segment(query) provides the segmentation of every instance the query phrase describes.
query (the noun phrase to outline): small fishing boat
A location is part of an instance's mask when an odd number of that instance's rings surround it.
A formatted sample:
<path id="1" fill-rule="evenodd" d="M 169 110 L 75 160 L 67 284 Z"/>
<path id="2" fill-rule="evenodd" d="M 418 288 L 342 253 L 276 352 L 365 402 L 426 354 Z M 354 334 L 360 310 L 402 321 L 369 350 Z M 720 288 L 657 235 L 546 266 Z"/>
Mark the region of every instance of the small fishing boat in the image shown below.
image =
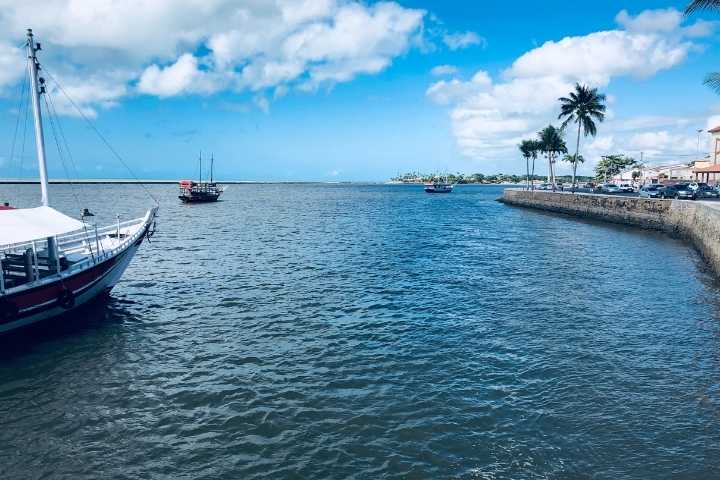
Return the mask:
<path id="1" fill-rule="evenodd" d="M 153 234 L 157 207 L 151 208 L 143 217 L 124 222 L 118 220 L 116 224 L 100 228 L 88 221 L 93 215 L 85 208 L 79 218 L 70 217 L 50 207 L 41 106 L 41 98 L 46 95 L 45 80 L 39 77 L 40 65 L 36 56 L 41 46 L 34 41 L 32 31 L 27 31 L 28 72 L 30 79 L 30 96 L 34 118 L 35 135 L 41 192 L 41 206 L 33 208 L 12 208 L 6 204 L 0 209 L 0 333 L 5 333 L 44 320 L 53 319 L 88 302 L 112 289 L 119 280 L 143 241 Z"/>
<path id="2" fill-rule="evenodd" d="M 211 156 L 210 177 L 210 182 L 202 182 L 202 154 L 200 154 L 200 174 L 199 181 L 195 182 L 191 180 L 183 180 L 179 182 L 180 188 L 178 198 L 185 203 L 190 203 L 213 202 L 217 201 L 224 190 L 223 187 L 217 184 L 213 180 L 213 174 L 214 156 Z"/>
<path id="3" fill-rule="evenodd" d="M 425 192 L 430 193 L 450 193 L 453 191 L 454 185 L 446 181 L 436 180 L 434 179 L 433 181 L 429 182 L 424 185 Z"/>

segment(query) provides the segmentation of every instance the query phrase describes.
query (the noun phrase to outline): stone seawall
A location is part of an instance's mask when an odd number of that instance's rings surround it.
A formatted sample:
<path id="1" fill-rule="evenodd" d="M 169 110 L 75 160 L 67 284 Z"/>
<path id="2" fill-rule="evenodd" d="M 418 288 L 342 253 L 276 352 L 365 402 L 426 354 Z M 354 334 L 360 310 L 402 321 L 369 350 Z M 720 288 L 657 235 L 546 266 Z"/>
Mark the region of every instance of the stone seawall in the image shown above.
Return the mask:
<path id="1" fill-rule="evenodd" d="M 538 191 L 527 191 L 516 189 L 506 189 L 499 200 L 506 204 L 572 215 L 662 231 L 687 240 L 698 250 L 716 275 L 720 276 L 720 203 L 700 202 L 681 200 L 663 200 L 594 194 Z"/>

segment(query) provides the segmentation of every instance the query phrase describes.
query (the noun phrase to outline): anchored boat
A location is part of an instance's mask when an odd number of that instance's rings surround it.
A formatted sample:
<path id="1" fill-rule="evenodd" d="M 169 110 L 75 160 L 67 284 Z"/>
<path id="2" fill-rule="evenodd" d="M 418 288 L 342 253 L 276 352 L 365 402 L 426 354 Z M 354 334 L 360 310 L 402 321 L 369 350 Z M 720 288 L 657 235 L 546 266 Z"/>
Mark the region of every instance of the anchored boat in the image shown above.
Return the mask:
<path id="1" fill-rule="evenodd" d="M 432 181 L 425 184 L 424 186 L 425 192 L 430 193 L 450 193 L 453 191 L 454 185 L 446 180 L 445 181 L 434 179 Z"/>
<path id="2" fill-rule="evenodd" d="M 87 220 L 93 215 L 86 209 L 78 220 L 51 208 L 48 195 L 48 182 L 40 98 L 46 94 L 45 80 L 39 77 L 40 65 L 37 58 L 40 45 L 34 41 L 32 31 L 28 29 L 27 38 L 28 72 L 30 79 L 30 96 L 33 110 L 41 192 L 41 206 L 34 208 L 0 208 L 0 333 L 11 331 L 40 321 L 56 317 L 82 305 L 111 290 L 119 280 L 143 241 L 153 234 L 157 206 L 151 209 L 141 218 L 117 223 L 100 229 Z"/>
<path id="3" fill-rule="evenodd" d="M 200 154 L 200 174 L 199 181 L 195 182 L 191 180 L 184 180 L 180 181 L 180 190 L 178 198 L 185 203 L 214 202 L 218 200 L 224 189 L 213 181 L 213 174 L 214 156 L 211 156 L 210 177 L 210 182 L 202 182 L 202 154 Z"/>

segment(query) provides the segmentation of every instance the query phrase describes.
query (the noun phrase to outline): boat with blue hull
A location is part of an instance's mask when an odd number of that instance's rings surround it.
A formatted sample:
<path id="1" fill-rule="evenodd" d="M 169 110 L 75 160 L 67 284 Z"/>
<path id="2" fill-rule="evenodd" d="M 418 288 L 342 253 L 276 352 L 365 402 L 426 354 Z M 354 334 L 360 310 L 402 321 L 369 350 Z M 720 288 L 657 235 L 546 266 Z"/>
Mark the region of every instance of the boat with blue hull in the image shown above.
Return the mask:
<path id="1" fill-rule="evenodd" d="M 424 186 L 425 192 L 430 193 L 450 193 L 453 191 L 454 185 L 450 183 L 443 181 L 433 181 L 425 184 Z"/>

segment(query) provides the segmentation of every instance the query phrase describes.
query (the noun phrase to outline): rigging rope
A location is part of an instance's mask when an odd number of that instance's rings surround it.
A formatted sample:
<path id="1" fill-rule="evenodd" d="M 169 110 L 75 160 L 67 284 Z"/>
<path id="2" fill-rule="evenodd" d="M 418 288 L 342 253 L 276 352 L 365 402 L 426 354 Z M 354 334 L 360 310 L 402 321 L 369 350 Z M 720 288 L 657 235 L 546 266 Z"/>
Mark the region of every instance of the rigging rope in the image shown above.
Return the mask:
<path id="1" fill-rule="evenodd" d="M 22 174 L 23 163 L 25 155 L 24 154 L 26 145 L 27 129 L 30 108 L 30 104 L 29 97 L 30 90 L 29 79 L 28 82 L 28 86 L 27 90 L 28 94 L 28 98 L 25 104 L 25 113 L 23 131 L 23 137 L 21 155 L 20 153 L 18 168 L 18 176 L 19 178 Z"/>
<path id="2" fill-rule="evenodd" d="M 43 97 L 48 115 L 47 114 L 50 124 L 51 130 L 58 152 L 59 159 L 65 173 L 66 178 L 70 186 L 71 193 L 75 201 L 77 210 L 81 210 L 81 205 L 75 187 L 67 167 L 61 146 L 58 137 L 55 124 L 56 120 L 54 113 L 50 106 L 49 97 L 47 92 Z"/>
<path id="3" fill-rule="evenodd" d="M 69 94 L 65 90 L 56 78 L 43 66 L 43 71 L 47 74 L 83 119 L 99 137 L 105 145 L 116 158 L 125 168 L 136 182 L 143 188 L 148 196 L 159 206 L 159 202 L 155 196 L 150 191 L 140 180 L 129 166 L 98 129 L 78 106 Z"/>
<path id="4" fill-rule="evenodd" d="M 23 110 L 23 106 L 27 106 L 25 97 L 28 90 L 28 85 L 29 81 L 27 77 L 25 77 L 24 81 L 20 83 L 20 98 L 19 103 L 17 109 L 17 114 L 13 137 L 10 155 L 8 159 L 8 172 L 11 169 L 15 159 L 15 150 L 18 133 L 19 129 L 20 119 L 22 116 Z"/>
<path id="5" fill-rule="evenodd" d="M 77 193 L 76 186 L 69 173 L 58 137 L 57 133 L 59 130 L 64 139 L 62 127 L 51 97 L 48 91 L 44 96 L 46 108 L 50 122 L 52 134 L 55 141 L 61 163 L 71 189 L 71 193 L 75 201 L 77 210 L 81 209 L 80 199 Z M 87 224 L 83 220 L 83 230 L 87 245 L 90 245 L 90 236 L 87 228 Z M 65 149 L 74 167 L 74 161 L 72 161 L 72 155 L 66 141 Z M 92 257 L 95 258 L 91 248 L 89 248 Z M 75 168 L 75 173 L 77 176 L 77 171 Z M 57 124 L 57 132 L 56 130 L 56 123 Z"/>
<path id="6" fill-rule="evenodd" d="M 75 162 L 66 137 L 64 133 L 64 129 L 60 121 L 60 117 L 57 113 L 57 110 L 53 101 L 52 97 L 47 93 L 47 97 L 58 128 L 65 150 L 68 155 L 72 169 L 76 179 L 80 178 L 77 167 Z"/>

